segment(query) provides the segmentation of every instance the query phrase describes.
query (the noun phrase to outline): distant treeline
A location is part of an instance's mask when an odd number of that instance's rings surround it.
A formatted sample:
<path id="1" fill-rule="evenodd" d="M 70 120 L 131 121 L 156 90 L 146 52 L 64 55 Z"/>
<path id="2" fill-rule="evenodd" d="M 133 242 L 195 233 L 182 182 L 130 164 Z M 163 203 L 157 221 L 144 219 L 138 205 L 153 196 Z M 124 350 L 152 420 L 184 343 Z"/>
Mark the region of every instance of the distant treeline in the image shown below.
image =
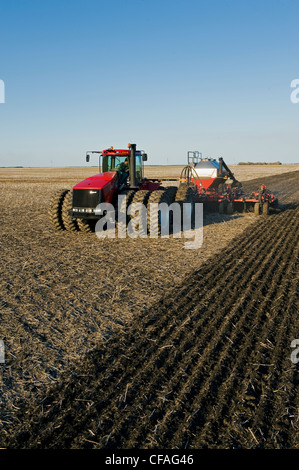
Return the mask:
<path id="1" fill-rule="evenodd" d="M 238 165 L 281 165 L 282 163 L 278 161 L 276 162 L 268 162 L 270 163 L 266 162 L 239 162 Z"/>

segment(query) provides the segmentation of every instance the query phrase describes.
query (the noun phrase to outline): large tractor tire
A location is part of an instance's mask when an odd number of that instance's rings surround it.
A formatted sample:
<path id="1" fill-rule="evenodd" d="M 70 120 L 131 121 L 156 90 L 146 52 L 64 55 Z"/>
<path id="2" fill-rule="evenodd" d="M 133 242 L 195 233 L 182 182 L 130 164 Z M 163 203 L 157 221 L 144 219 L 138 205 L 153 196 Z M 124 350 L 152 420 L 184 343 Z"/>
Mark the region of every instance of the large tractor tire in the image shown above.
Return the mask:
<path id="1" fill-rule="evenodd" d="M 156 238 L 161 235 L 161 231 L 167 230 L 168 227 L 168 234 L 169 232 L 170 221 L 169 218 L 169 210 L 166 211 L 166 213 L 161 212 L 161 210 L 155 211 L 151 210 L 151 203 L 157 204 L 166 203 L 169 207 L 171 193 L 167 190 L 161 190 L 159 189 L 152 192 L 149 197 L 147 205 L 147 227 L 151 237 Z"/>
<path id="2" fill-rule="evenodd" d="M 62 206 L 62 218 L 63 224 L 66 230 L 69 231 L 75 232 L 79 230 L 77 222 L 70 217 L 69 212 L 72 208 L 72 204 L 73 192 L 72 190 L 68 190 L 65 196 Z"/>
<path id="3" fill-rule="evenodd" d="M 181 203 L 181 204 L 189 202 L 193 202 L 193 187 L 186 184 L 181 184 L 178 188 L 176 193 L 175 200 L 177 202 Z"/>
<path id="4" fill-rule="evenodd" d="M 165 189 L 167 196 L 169 200 L 169 204 L 173 204 L 171 203 L 175 202 L 175 198 L 178 190 L 178 187 L 176 186 L 168 186 L 170 187 L 165 187 Z"/>
<path id="5" fill-rule="evenodd" d="M 127 213 L 128 209 L 128 208 L 132 203 L 136 191 L 134 188 L 123 193 L 120 193 L 120 195 L 126 195 L 125 199 L 120 203 L 122 204 L 117 203 L 117 219 L 116 221 L 118 233 L 126 234 L 127 226 L 128 220 L 129 222 L 129 217 Z"/>
<path id="6" fill-rule="evenodd" d="M 170 205 L 175 202 L 175 198 L 178 190 L 178 187 L 176 186 L 169 186 L 165 188 L 169 201 L 169 205 Z M 173 234 L 173 224 L 174 216 L 173 211 L 170 211 L 169 218 L 170 230 Z"/>
<path id="7" fill-rule="evenodd" d="M 187 184 L 181 184 L 178 189 L 176 193 L 175 200 L 175 202 L 177 202 L 181 205 L 182 225 L 183 223 L 184 217 L 187 217 L 187 219 L 190 219 L 192 225 L 194 221 L 194 192 L 193 187 Z M 190 203 L 191 204 L 189 213 L 186 212 L 187 208 L 183 205 L 186 203 Z"/>
<path id="8" fill-rule="evenodd" d="M 65 230 L 65 227 L 63 223 L 62 216 L 62 207 L 64 200 L 65 197 L 68 191 L 67 189 L 63 189 L 56 191 L 53 195 L 50 201 L 48 213 L 50 221 L 52 225 L 56 231 L 61 231 Z"/>
<path id="9" fill-rule="evenodd" d="M 94 232 L 95 223 L 91 221 L 82 219 L 77 219 L 77 223 L 78 227 L 79 230 L 85 233 L 90 233 Z"/>
<path id="10" fill-rule="evenodd" d="M 144 190 L 137 190 L 132 199 L 131 205 L 132 213 L 129 217 L 129 221 L 131 221 L 138 216 L 139 212 L 138 208 L 139 204 L 143 204 L 146 208 L 147 207 L 149 196 L 150 198 L 151 192 L 152 191 Z M 137 228 L 140 237 L 146 237 L 147 233 L 147 222 L 145 218 L 144 224 L 138 225 L 140 224 L 136 224 L 135 229 Z"/>
<path id="11" fill-rule="evenodd" d="M 123 201 L 121 206 L 120 207 L 118 202 L 117 205 L 117 219 L 119 218 L 118 215 L 120 211 L 125 212 L 127 221 L 128 219 L 127 212 L 128 208 L 132 203 L 134 197 L 136 193 L 136 189 L 131 189 L 127 191 L 119 194 L 121 196 L 125 196 L 125 200 Z"/>

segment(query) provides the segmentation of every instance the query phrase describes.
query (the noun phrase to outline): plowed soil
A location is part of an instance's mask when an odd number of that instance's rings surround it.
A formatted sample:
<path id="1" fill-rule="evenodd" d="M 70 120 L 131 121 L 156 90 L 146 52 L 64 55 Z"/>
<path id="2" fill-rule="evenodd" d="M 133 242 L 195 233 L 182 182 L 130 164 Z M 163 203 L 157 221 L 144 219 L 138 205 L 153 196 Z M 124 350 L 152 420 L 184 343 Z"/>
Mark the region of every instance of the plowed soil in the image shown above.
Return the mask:
<path id="1" fill-rule="evenodd" d="M 253 218 L 250 214 L 234 217 L 214 215 L 205 218 L 206 245 L 196 254 L 183 249 L 183 240 L 143 241 L 115 240 L 109 245 L 94 239 L 94 234 L 69 234 L 55 235 L 46 227 L 46 217 L 33 206 L 30 211 L 22 210 L 28 206 L 25 190 L 22 194 L 24 204 L 16 205 L 8 197 L 1 216 L 11 223 L 4 227 L 1 240 L 3 251 L 1 334 L 5 342 L 7 358 L 2 370 L 1 446 L 12 448 L 298 448 L 298 365 L 291 361 L 291 341 L 298 337 L 298 210 L 299 172 L 293 172 L 262 179 L 279 196 L 281 211 L 267 217 Z M 261 180 L 246 182 L 247 190 L 256 189 Z M 35 195 L 40 185 L 31 189 Z M 13 248 L 16 260 L 13 265 Z"/>

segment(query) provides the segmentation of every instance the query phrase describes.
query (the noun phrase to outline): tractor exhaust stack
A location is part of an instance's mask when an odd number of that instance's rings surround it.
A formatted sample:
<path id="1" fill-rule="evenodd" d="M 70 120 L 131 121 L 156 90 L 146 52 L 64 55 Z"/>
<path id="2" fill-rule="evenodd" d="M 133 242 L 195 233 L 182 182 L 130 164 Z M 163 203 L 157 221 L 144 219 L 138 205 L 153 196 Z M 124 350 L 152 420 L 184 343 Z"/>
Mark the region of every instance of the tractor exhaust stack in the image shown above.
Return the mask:
<path id="1" fill-rule="evenodd" d="M 136 144 L 129 144 L 130 152 L 130 160 L 129 164 L 130 172 L 130 183 L 131 187 L 135 187 L 136 185 Z"/>

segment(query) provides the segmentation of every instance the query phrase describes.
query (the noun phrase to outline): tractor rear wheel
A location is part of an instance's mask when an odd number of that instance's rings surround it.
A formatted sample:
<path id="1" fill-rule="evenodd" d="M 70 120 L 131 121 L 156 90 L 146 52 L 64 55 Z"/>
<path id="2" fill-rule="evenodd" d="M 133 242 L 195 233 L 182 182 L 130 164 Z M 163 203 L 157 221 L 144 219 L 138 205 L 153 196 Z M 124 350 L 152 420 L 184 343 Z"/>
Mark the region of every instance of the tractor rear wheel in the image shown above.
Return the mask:
<path id="1" fill-rule="evenodd" d="M 147 207 L 147 225 L 148 231 L 152 238 L 156 238 L 163 232 L 168 228 L 169 233 L 169 210 L 168 208 L 164 214 L 163 210 L 151 210 L 151 203 L 157 204 L 166 203 L 168 207 L 170 203 L 170 199 L 169 197 L 170 191 L 166 190 L 159 190 L 152 191 L 149 197 Z"/>
<path id="2" fill-rule="evenodd" d="M 193 187 L 187 184 L 181 184 L 176 192 L 175 201 L 179 203 L 181 207 L 182 224 L 185 220 L 188 225 L 189 220 L 191 224 L 193 224 L 194 214 L 194 192 Z M 184 204 L 190 204 L 187 208 Z"/>
<path id="3" fill-rule="evenodd" d="M 192 186 L 182 183 L 178 188 L 177 193 L 176 191 L 175 201 L 181 203 L 191 202 L 193 199 L 193 191 Z"/>
<path id="4" fill-rule="evenodd" d="M 136 218 L 140 216 L 141 209 L 140 205 L 147 207 L 148 201 L 152 191 L 144 190 L 137 190 L 134 195 L 132 199 L 131 205 L 131 212 L 129 215 L 129 222 L 133 221 Z M 145 215 L 145 220 L 141 220 L 141 223 L 135 223 L 133 232 L 138 231 L 139 236 L 146 237 L 147 233 L 147 220 Z M 132 231 L 132 226 L 131 229 Z"/>
<path id="5" fill-rule="evenodd" d="M 133 189 L 119 194 L 121 196 L 125 196 L 125 198 L 120 202 L 118 199 L 117 208 L 117 221 L 116 219 L 118 233 L 122 233 L 125 234 L 126 232 L 127 226 L 128 220 L 129 222 L 129 217 L 127 213 L 128 212 L 128 208 L 131 204 L 133 200 L 136 191 L 137 190 Z"/>
<path id="6" fill-rule="evenodd" d="M 169 186 L 164 189 L 166 189 L 166 193 L 168 197 L 169 201 L 169 205 L 170 205 L 175 202 L 175 198 L 178 190 L 178 187 L 176 186 Z M 170 231 L 171 230 L 173 233 L 173 224 L 174 216 L 173 211 L 170 211 L 169 216 Z"/>
<path id="7" fill-rule="evenodd" d="M 71 231 L 73 232 L 78 231 L 78 225 L 76 221 L 72 219 L 70 215 L 69 216 L 69 212 L 72 208 L 72 206 L 73 190 L 68 190 L 65 196 L 62 206 L 62 218 L 63 224 L 65 228 L 67 231 Z"/>
<path id="8" fill-rule="evenodd" d="M 125 199 L 122 200 L 120 204 L 119 205 L 119 200 L 117 203 L 117 217 L 119 220 L 118 214 L 121 212 L 126 214 L 126 218 L 128 218 L 127 216 L 127 212 L 128 208 L 131 204 L 136 193 L 136 189 L 131 189 L 133 190 L 127 190 L 129 191 L 119 193 L 119 196 L 125 196 Z"/>
<path id="9" fill-rule="evenodd" d="M 169 200 L 169 204 L 172 204 L 175 200 L 176 195 L 178 190 L 178 187 L 176 186 L 168 186 L 170 187 L 165 187 L 165 191 L 167 195 Z"/>
<path id="10" fill-rule="evenodd" d="M 62 218 L 62 207 L 65 196 L 69 190 L 65 189 L 61 189 L 61 190 L 56 191 L 53 195 L 50 201 L 48 213 L 49 215 L 50 221 L 56 231 L 61 231 L 65 230 L 65 229 Z"/>

